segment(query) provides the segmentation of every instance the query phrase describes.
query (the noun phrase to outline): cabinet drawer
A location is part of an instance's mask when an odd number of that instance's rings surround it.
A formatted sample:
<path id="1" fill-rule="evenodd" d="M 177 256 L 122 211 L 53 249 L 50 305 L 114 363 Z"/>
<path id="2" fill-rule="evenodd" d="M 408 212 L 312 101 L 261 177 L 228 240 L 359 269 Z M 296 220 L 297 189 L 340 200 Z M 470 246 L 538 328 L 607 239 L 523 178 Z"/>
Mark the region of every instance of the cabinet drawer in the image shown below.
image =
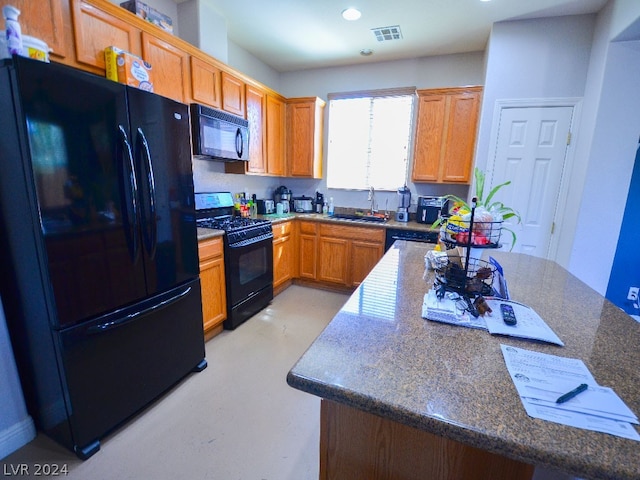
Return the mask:
<path id="1" fill-rule="evenodd" d="M 200 261 L 214 257 L 223 255 L 223 245 L 222 238 L 215 238 L 199 242 L 198 247 L 199 257 Z"/>
<path id="2" fill-rule="evenodd" d="M 317 224 L 314 222 L 307 222 L 301 221 L 299 224 L 300 233 L 304 234 L 308 234 L 315 235 L 317 231 Z"/>
<path id="3" fill-rule="evenodd" d="M 272 227 L 274 238 L 275 240 L 283 236 L 291 234 L 292 222 L 290 221 L 274 224 L 273 223 Z"/>
<path id="4" fill-rule="evenodd" d="M 361 227 L 326 224 L 320 224 L 320 237 L 332 237 L 364 240 L 372 242 L 384 242 L 385 233 L 384 229 L 375 227 Z"/>

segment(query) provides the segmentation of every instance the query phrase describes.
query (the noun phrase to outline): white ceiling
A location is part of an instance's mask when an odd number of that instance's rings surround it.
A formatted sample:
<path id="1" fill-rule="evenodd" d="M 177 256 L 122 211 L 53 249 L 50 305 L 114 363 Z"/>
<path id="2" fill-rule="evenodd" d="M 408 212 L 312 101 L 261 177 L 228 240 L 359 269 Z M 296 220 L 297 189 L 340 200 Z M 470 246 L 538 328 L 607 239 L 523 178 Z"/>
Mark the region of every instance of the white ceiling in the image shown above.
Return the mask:
<path id="1" fill-rule="evenodd" d="M 494 22 L 506 20 L 591 13 L 598 12 L 608 0 L 493 0 L 486 2 L 478 0 L 201 0 L 201 8 L 212 8 L 226 20 L 228 38 L 279 72 L 313 68 L 477 51 L 485 50 L 491 27 Z M 400 40 L 378 43 L 371 28 L 399 25 L 404 37 Z M 357 21 L 349 22 L 341 18 L 341 11 L 352 6 L 361 10 L 363 16 Z M 360 49 L 373 49 L 373 55 L 365 58 L 359 54 Z M 178 4 L 187 0 L 173 0 Z"/>

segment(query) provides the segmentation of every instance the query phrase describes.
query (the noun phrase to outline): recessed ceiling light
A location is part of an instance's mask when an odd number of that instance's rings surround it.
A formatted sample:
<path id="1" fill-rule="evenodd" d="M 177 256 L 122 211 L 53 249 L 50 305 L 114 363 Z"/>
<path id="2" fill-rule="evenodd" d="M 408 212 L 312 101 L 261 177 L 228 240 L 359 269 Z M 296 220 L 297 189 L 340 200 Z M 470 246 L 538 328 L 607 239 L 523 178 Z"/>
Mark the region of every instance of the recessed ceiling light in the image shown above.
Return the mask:
<path id="1" fill-rule="evenodd" d="M 361 12 L 358 10 L 354 8 L 348 8 L 342 11 L 342 17 L 346 20 L 353 21 L 358 20 L 361 16 Z"/>
<path id="2" fill-rule="evenodd" d="M 369 56 L 373 54 L 373 50 L 368 48 L 363 48 L 365 49 L 360 50 L 360 54 L 363 56 Z"/>

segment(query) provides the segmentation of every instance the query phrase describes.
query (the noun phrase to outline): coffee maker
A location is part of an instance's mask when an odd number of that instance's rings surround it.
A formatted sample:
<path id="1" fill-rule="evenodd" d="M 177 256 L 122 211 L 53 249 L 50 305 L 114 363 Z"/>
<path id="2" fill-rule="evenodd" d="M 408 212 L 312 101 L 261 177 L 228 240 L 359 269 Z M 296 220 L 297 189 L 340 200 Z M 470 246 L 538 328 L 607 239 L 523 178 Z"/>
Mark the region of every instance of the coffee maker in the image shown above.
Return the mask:
<path id="1" fill-rule="evenodd" d="M 409 218 L 409 210 L 411 199 L 411 192 L 405 184 L 404 186 L 398 189 L 399 202 L 396 213 L 396 221 L 403 222 L 408 222 Z"/>
<path id="2" fill-rule="evenodd" d="M 275 190 L 274 195 L 274 201 L 277 207 L 278 203 L 283 204 L 283 213 L 288 213 L 291 211 L 292 191 L 285 186 L 280 186 Z"/>

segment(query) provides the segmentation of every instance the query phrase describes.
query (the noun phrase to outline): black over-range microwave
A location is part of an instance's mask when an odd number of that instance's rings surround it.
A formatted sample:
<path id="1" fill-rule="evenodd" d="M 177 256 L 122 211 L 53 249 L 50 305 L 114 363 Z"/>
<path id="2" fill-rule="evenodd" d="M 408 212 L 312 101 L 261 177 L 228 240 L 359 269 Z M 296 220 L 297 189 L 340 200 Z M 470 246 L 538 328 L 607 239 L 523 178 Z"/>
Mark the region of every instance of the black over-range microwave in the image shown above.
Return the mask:
<path id="1" fill-rule="evenodd" d="M 243 118 L 198 104 L 191 104 L 190 109 L 192 133 L 193 154 L 198 158 L 203 158 L 228 161 L 249 161 L 249 134 L 248 121 Z"/>

